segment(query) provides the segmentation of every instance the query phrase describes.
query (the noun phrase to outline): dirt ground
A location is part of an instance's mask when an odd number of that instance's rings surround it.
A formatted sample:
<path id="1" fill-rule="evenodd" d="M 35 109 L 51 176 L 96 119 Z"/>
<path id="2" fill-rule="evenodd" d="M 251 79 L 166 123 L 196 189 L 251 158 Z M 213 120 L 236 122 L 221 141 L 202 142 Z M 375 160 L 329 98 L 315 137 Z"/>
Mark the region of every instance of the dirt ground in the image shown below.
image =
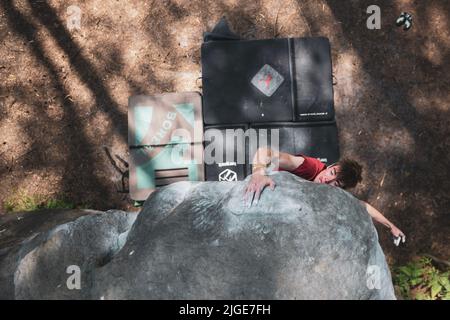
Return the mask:
<path id="1" fill-rule="evenodd" d="M 284 37 L 324 36 L 329 38 L 332 46 L 336 116 L 339 130 L 341 154 L 359 160 L 365 167 L 363 183 L 353 193 L 376 207 L 404 231 L 409 239 L 404 247 L 395 247 L 388 232 L 378 225 L 380 240 L 390 263 L 402 263 L 420 253 L 429 253 L 444 259 L 450 259 L 450 138 L 450 93 L 449 88 L 450 72 L 450 3 L 446 1 L 375 1 L 381 9 L 381 30 L 370 30 L 366 28 L 367 9 L 374 1 L 288 0 L 219 0 L 197 1 L 192 0 L 66 1 L 20 1 L 2 0 L 0 4 L 0 179 L 0 202 L 19 192 L 66 198 L 77 204 L 86 204 L 95 209 L 131 209 L 130 198 L 119 190 L 121 175 L 113 166 L 104 149 L 109 149 L 118 166 L 125 170 L 124 164 L 115 155 L 127 160 L 127 100 L 130 95 L 180 91 L 201 91 L 200 49 L 203 32 L 210 31 L 221 16 L 226 16 L 233 30 L 245 39 Z M 80 29 L 70 30 L 67 25 L 69 5 L 77 5 L 81 10 Z M 403 10 L 413 14 L 413 28 L 406 32 L 395 26 L 395 19 Z"/>

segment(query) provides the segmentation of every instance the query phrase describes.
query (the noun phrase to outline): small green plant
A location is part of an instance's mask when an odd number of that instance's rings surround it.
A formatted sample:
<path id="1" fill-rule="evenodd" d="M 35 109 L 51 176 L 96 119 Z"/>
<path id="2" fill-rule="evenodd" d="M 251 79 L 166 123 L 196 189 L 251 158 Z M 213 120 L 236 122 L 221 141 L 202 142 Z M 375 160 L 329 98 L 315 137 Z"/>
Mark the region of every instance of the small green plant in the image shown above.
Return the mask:
<path id="1" fill-rule="evenodd" d="M 41 209 L 72 209 L 76 207 L 74 204 L 65 200 L 56 198 L 57 199 L 45 199 L 45 197 L 41 195 L 27 195 L 23 191 L 17 193 L 3 202 L 6 212 L 34 211 Z"/>
<path id="2" fill-rule="evenodd" d="M 403 298 L 417 300 L 450 300 L 450 271 L 443 272 L 435 268 L 432 264 L 432 260 L 426 257 L 421 257 L 407 264 L 407 265 L 395 268 L 393 274 L 393 278 L 394 284 L 398 287 Z"/>
<path id="3" fill-rule="evenodd" d="M 8 199 L 4 202 L 4 206 L 7 212 L 29 211 L 33 211 L 38 209 L 43 199 L 39 196 L 29 196 L 23 192 L 19 192 Z"/>

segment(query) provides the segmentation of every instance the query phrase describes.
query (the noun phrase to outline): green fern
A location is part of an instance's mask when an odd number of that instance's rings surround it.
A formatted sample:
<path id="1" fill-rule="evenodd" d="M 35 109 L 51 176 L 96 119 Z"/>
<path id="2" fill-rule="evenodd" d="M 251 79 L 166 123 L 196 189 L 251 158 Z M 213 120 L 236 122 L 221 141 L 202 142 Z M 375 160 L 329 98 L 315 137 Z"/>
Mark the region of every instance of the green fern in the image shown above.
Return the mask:
<path id="1" fill-rule="evenodd" d="M 394 284 L 399 288 L 402 296 L 407 299 L 424 300 L 450 300 L 450 271 L 444 272 L 440 271 L 433 266 L 430 258 L 422 257 L 415 261 L 411 262 L 404 266 L 398 267 L 394 269 L 393 276 Z"/>

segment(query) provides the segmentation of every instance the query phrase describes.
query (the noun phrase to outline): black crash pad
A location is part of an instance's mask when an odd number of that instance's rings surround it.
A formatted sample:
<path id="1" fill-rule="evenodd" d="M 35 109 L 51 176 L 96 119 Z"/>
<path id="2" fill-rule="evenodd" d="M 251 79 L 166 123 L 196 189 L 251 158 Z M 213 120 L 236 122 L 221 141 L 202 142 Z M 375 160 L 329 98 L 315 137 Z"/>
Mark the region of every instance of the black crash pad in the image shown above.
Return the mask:
<path id="1" fill-rule="evenodd" d="M 271 123 L 250 125 L 250 128 L 244 125 L 238 126 L 210 126 L 205 128 L 205 137 L 209 136 L 212 132 L 211 130 L 217 130 L 215 136 L 219 133 L 224 137 L 220 142 L 215 144 L 218 150 L 228 151 L 234 158 L 229 161 L 223 160 L 222 162 L 210 164 L 205 163 L 205 179 L 208 181 L 239 181 L 245 179 L 246 175 L 251 174 L 251 164 L 254 154 L 258 147 L 266 147 L 277 148 L 273 143 L 277 144 L 280 151 L 296 155 L 304 155 L 317 158 L 327 165 L 337 162 L 340 156 L 339 148 L 337 127 L 335 122 L 297 123 L 288 122 L 290 123 Z M 229 144 L 224 133 L 226 129 L 242 129 L 244 138 L 239 139 L 242 143 L 238 146 L 238 139 L 239 134 L 234 134 L 234 145 Z M 205 150 L 204 159 L 206 162 L 206 153 L 210 153 L 209 141 L 205 141 Z M 232 162 L 238 162 L 238 155 L 245 159 L 245 164 Z M 271 136 L 278 135 L 278 139 Z"/>
<path id="2" fill-rule="evenodd" d="M 303 123 L 299 124 L 287 123 L 276 123 L 250 126 L 254 129 L 258 131 L 258 137 L 265 136 L 259 132 L 263 129 L 267 134 L 266 140 L 270 147 L 271 134 L 276 134 L 272 129 L 278 129 L 279 141 L 279 150 L 285 152 L 296 155 L 302 154 L 311 157 L 317 158 L 327 165 L 337 162 L 340 156 L 337 127 L 335 122 L 320 122 L 316 123 Z M 258 142 L 258 148 L 262 145 Z M 250 158 L 253 156 L 249 154 Z"/>
<path id="3" fill-rule="evenodd" d="M 205 180 L 210 181 L 243 181 L 248 173 L 247 162 L 248 164 L 247 145 L 245 134 L 247 127 L 244 125 L 213 126 L 205 127 L 204 157 L 203 157 L 205 168 Z M 212 163 L 208 163 L 208 155 L 216 156 L 218 152 L 222 152 L 223 156 L 219 161 L 215 161 Z M 231 129 L 234 135 L 227 138 L 226 131 L 227 129 Z M 227 154 L 228 153 L 229 157 L 227 160 Z"/>
<path id="4" fill-rule="evenodd" d="M 201 50 L 202 58 L 203 103 L 203 119 L 206 125 L 217 124 L 255 123 L 293 121 L 313 121 L 334 120 L 334 113 L 331 59 L 329 42 L 327 38 L 318 37 L 316 38 L 294 38 L 236 41 L 211 41 L 203 43 Z"/>

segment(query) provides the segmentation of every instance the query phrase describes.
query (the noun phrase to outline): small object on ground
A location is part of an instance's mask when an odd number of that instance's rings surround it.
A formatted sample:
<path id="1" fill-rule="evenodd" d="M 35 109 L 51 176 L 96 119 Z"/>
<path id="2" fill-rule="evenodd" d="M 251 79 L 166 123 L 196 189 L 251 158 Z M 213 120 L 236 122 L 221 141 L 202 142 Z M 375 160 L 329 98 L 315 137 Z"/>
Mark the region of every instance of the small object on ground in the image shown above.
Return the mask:
<path id="1" fill-rule="evenodd" d="M 400 16 L 398 17 L 396 21 L 396 25 L 399 26 L 404 25 L 403 29 L 405 30 L 409 30 L 411 28 L 412 24 L 412 15 L 406 12 L 402 12 Z"/>
<path id="2" fill-rule="evenodd" d="M 396 25 L 399 26 L 403 25 L 405 23 L 406 19 L 405 14 L 406 16 L 406 12 L 402 12 L 400 16 L 398 17 L 396 21 Z"/>
<path id="3" fill-rule="evenodd" d="M 133 204 L 134 207 L 142 207 L 144 202 L 145 201 L 134 201 Z"/>

